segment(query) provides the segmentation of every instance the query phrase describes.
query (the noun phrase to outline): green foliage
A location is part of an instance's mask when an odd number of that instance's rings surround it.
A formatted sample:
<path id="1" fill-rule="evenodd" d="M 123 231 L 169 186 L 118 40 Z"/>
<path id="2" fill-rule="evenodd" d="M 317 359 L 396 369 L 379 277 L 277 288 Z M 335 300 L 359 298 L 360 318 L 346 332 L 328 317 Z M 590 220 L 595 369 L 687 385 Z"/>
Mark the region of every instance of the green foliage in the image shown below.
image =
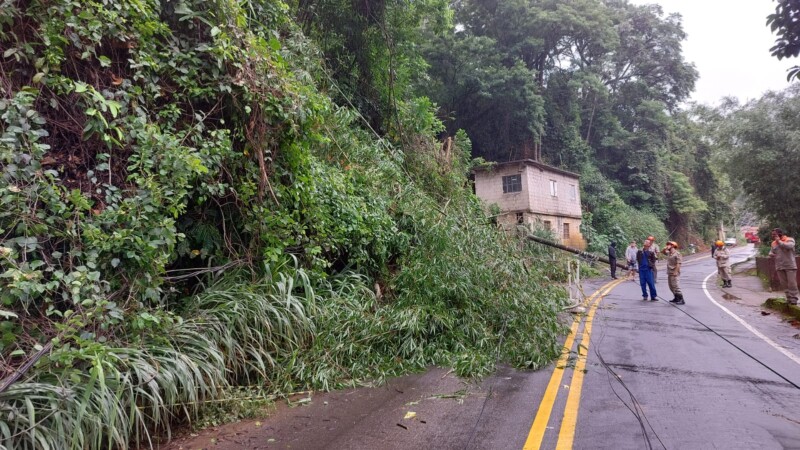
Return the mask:
<path id="1" fill-rule="evenodd" d="M 723 122 L 724 152 L 724 169 L 749 197 L 750 203 L 763 219 L 778 227 L 787 228 L 792 233 L 797 231 L 800 215 L 792 205 L 796 204 L 800 190 L 800 178 L 793 169 L 800 164 L 800 154 L 797 135 L 798 125 L 795 119 L 800 111 L 800 89 L 796 84 L 784 91 L 768 93 L 760 99 L 749 103 L 730 113 Z"/>
<path id="2" fill-rule="evenodd" d="M 382 378 L 434 364 L 452 365 L 464 376 L 481 376 L 494 368 L 498 345 L 503 359 L 520 367 L 540 367 L 558 354 L 557 336 L 564 331 L 556 318 L 566 294 L 548 281 L 563 278 L 549 253 L 515 244 L 489 224 L 467 185 L 471 143 L 463 131 L 439 143 L 435 138 L 445 130 L 430 99 L 411 95 L 412 80 L 425 66 L 418 49 L 419 38 L 449 27 L 450 13 L 442 0 L 411 4 L 372 2 L 374 14 L 334 2 L 321 3 L 313 20 L 301 17 L 314 5 L 267 2 L 142 1 L 92 2 L 63 1 L 18 3 L 0 10 L 0 41 L 6 50 L 0 63 L 7 94 L 0 102 L 0 352 L 12 369 L 20 367 L 48 342 L 54 347 L 0 397 L 0 441 L 9 448 L 123 448 L 152 445 L 152 434 L 167 434 L 176 421 L 195 422 L 206 412 L 221 414 L 208 404 L 223 404 L 258 384 L 258 394 L 279 395 L 300 386 L 324 388 Z M 528 68 L 498 66 L 499 81 L 512 101 L 515 85 L 533 87 Z M 532 87 L 520 101 L 532 101 L 537 115 L 541 105 Z M 307 40 L 293 20 L 295 15 L 318 44 Z"/>
<path id="3" fill-rule="evenodd" d="M 800 3 L 796 0 L 776 0 L 777 4 L 775 9 L 775 13 L 767 16 L 767 24 L 773 33 L 777 34 L 775 44 L 770 50 L 771 54 L 780 60 L 786 57 L 797 57 L 800 52 L 800 29 L 798 26 L 796 18 L 800 11 Z M 788 70 L 787 81 L 800 76 L 800 66 L 795 66 Z"/>
<path id="4" fill-rule="evenodd" d="M 591 166 L 586 165 L 582 177 L 582 200 L 588 205 L 582 221 L 582 233 L 589 242 L 588 251 L 604 255 L 611 241 L 616 241 L 618 245 L 635 241 L 639 243 L 647 237 L 651 235 L 663 242 L 672 237 L 661 220 L 652 213 L 634 208 L 626 204 L 604 176 Z"/>
<path id="5" fill-rule="evenodd" d="M 698 198 L 687 176 L 679 172 L 672 172 L 670 174 L 672 201 L 672 207 L 677 213 L 688 215 L 696 214 L 707 210 L 707 206 L 705 202 Z"/>

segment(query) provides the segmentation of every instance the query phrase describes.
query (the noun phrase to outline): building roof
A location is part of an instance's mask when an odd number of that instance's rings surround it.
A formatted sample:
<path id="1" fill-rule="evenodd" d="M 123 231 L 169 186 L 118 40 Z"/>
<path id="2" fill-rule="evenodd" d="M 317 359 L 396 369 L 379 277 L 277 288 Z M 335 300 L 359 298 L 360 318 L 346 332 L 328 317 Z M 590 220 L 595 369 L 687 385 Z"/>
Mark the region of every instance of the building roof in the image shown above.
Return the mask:
<path id="1" fill-rule="evenodd" d="M 472 172 L 490 172 L 505 167 L 517 165 L 531 166 L 547 171 L 578 179 L 580 178 L 578 174 L 554 167 L 542 163 L 531 159 L 523 159 L 525 160 L 520 160 L 505 162 L 497 162 L 489 166 L 475 167 Z"/>

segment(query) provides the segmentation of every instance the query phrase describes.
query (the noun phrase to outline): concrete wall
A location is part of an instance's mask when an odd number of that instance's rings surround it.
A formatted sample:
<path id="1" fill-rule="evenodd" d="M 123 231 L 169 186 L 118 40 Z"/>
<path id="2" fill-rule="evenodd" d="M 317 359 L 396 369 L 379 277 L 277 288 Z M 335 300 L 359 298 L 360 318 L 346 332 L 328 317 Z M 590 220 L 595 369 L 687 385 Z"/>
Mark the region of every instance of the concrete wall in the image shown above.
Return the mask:
<path id="1" fill-rule="evenodd" d="M 580 232 L 581 219 L 575 218 L 568 218 L 557 216 L 541 215 L 523 212 L 523 224 L 530 228 L 537 227 L 545 227 L 545 222 L 549 222 L 549 228 L 555 237 L 558 243 L 583 250 L 587 247 L 585 240 Z M 505 230 L 511 232 L 516 230 L 519 225 L 516 212 L 510 212 L 497 217 L 498 225 L 502 226 Z M 564 225 L 569 224 L 569 238 L 565 239 L 563 235 Z"/>
<path id="2" fill-rule="evenodd" d="M 541 168 L 520 163 L 507 165 L 494 171 L 480 171 L 475 173 L 475 194 L 487 204 L 497 204 L 502 211 L 520 211 L 543 215 L 581 218 L 581 208 L 579 183 L 578 179 L 558 173 L 548 171 Z M 520 174 L 522 179 L 522 192 L 503 194 L 502 177 Z M 556 195 L 551 195 L 551 181 L 555 181 L 556 187 Z"/>
<path id="3" fill-rule="evenodd" d="M 522 221 L 525 226 L 542 226 L 546 221 L 550 221 L 550 228 L 561 244 L 585 250 L 586 243 L 580 232 L 581 216 L 579 180 L 575 178 L 523 163 L 506 165 L 492 171 L 480 171 L 475 173 L 475 193 L 486 205 L 497 204 L 504 213 L 497 218 L 498 224 L 508 231 L 514 231 L 519 224 L 517 214 L 522 214 Z M 503 176 L 521 175 L 522 188 L 521 192 L 503 193 Z M 564 239 L 564 224 L 569 225 L 569 239 Z M 556 195 L 551 195 L 551 180 L 556 182 Z"/>
<path id="4" fill-rule="evenodd" d="M 785 290 L 786 286 L 781 284 L 777 274 L 777 270 L 775 268 L 775 264 L 774 259 L 767 257 L 756 257 L 756 267 L 759 275 L 765 277 L 769 280 L 770 290 L 777 292 L 781 292 Z M 800 257 L 795 257 L 799 268 L 800 266 Z M 800 270 L 797 274 L 798 283 L 800 284 Z"/>
<path id="5" fill-rule="evenodd" d="M 487 205 L 496 204 L 500 207 L 501 211 L 530 211 L 530 184 L 526 182 L 526 178 L 524 174 L 524 167 L 521 163 L 519 166 L 515 165 L 508 165 L 494 171 L 481 171 L 475 173 L 475 187 L 476 195 L 484 201 Z M 503 176 L 518 175 L 522 175 L 522 191 L 513 193 L 504 194 L 502 180 Z"/>
<path id="6" fill-rule="evenodd" d="M 578 179 L 554 172 L 550 172 L 536 166 L 525 166 L 525 176 L 529 189 L 531 212 L 544 215 L 571 217 L 581 217 L 580 194 Z M 551 195 L 551 181 L 555 181 L 556 189 L 556 196 Z"/>

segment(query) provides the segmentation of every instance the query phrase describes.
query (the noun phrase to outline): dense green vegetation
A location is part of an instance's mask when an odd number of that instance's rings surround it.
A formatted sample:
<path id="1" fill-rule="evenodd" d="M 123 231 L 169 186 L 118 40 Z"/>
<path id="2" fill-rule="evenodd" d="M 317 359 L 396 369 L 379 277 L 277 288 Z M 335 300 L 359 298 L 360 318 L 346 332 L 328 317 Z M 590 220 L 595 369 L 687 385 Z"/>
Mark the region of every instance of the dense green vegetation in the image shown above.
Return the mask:
<path id="1" fill-rule="evenodd" d="M 368 38 L 371 18 L 361 17 L 370 58 L 357 76 L 375 91 L 335 79 L 315 45 L 294 18 L 303 8 L 274 2 L 87 2 L 65 1 L 4 2 L 0 12 L 3 79 L 0 195 L 2 351 L 5 382 L 0 397 L 0 440 L 9 448 L 109 448 L 149 442 L 153 433 L 167 433 L 174 422 L 193 420 L 210 404 L 239 399 L 240 392 L 277 393 L 361 383 L 437 364 L 453 367 L 462 375 L 482 375 L 493 368 L 497 356 L 520 367 L 540 367 L 558 354 L 557 337 L 564 329 L 555 316 L 565 302 L 565 290 L 547 281 L 564 279 L 550 252 L 526 247 L 492 227 L 466 182 L 470 146 L 463 132 L 443 146 L 434 139 L 441 127 L 427 100 L 402 93 L 402 79 L 389 89 L 378 68 L 390 58 L 401 72 L 422 61 L 396 56 L 381 35 Z M 387 12 L 409 30 L 429 27 L 426 14 L 387 4 Z M 442 26 L 448 24 L 447 10 L 440 7 Z"/>
<path id="2" fill-rule="evenodd" d="M 777 108 L 791 115 L 794 91 L 744 107 L 681 109 L 698 75 L 682 58 L 680 17 L 664 15 L 658 6 L 632 6 L 624 0 L 582 0 L 442 1 L 314 1 L 0 0 L 0 303 L 0 349 L 3 383 L 0 387 L 0 444 L 12 448 L 109 448 L 151 443 L 152 436 L 249 398 L 367 383 L 437 364 L 454 368 L 462 376 L 482 376 L 493 370 L 497 357 L 523 368 L 539 368 L 558 355 L 557 338 L 565 329 L 556 317 L 566 300 L 560 256 L 498 231 L 473 193 L 468 179 L 473 158 L 495 161 L 532 157 L 581 174 L 585 237 L 593 250 L 649 235 L 691 243 L 710 238 L 718 220 L 728 218 L 736 186 L 721 168 L 731 149 L 758 148 L 759 119 Z M 734 136 L 730 120 L 753 121 Z"/>

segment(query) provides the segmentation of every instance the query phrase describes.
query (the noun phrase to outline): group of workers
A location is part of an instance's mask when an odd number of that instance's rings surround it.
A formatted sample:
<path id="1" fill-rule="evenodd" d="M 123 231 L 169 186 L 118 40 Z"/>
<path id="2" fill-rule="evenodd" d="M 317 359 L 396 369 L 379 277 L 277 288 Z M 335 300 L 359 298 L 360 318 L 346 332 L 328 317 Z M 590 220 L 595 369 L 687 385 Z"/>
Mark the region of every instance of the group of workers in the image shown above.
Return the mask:
<path id="1" fill-rule="evenodd" d="M 643 301 L 657 301 L 657 293 L 655 285 L 657 281 L 659 253 L 666 254 L 668 285 L 674 297 L 670 302 L 679 305 L 686 304 L 679 285 L 679 281 L 682 257 L 679 251 L 679 245 L 674 241 L 667 242 L 663 250 L 660 250 L 653 236 L 648 236 L 641 249 L 637 249 L 636 242 L 631 242 L 625 253 L 628 266 L 629 279 L 634 280 L 635 273 L 638 272 Z M 786 285 L 786 298 L 788 303 L 796 305 L 800 296 L 796 279 L 797 269 L 795 254 L 795 241 L 779 228 L 774 228 L 772 232 L 772 242 L 769 257 L 774 258 L 776 269 L 782 285 Z M 712 256 L 716 261 L 719 276 L 723 289 L 732 287 L 730 264 L 730 254 L 723 241 L 717 240 L 712 251 Z M 611 242 L 608 251 L 612 279 L 616 279 L 616 242 Z"/>
<path id="2" fill-rule="evenodd" d="M 640 286 L 642 290 L 643 300 L 657 301 L 657 293 L 655 285 L 658 277 L 658 268 L 657 263 L 660 252 L 667 256 L 667 269 L 668 285 L 674 296 L 670 302 L 681 305 L 685 303 L 678 281 L 682 260 L 682 256 L 678 250 L 679 246 L 675 241 L 668 241 L 661 251 L 653 235 L 644 240 L 642 249 L 638 249 L 635 241 L 626 249 L 625 256 L 628 267 L 628 279 L 634 280 L 635 274 L 638 270 Z M 608 251 L 609 260 L 611 264 L 611 274 L 613 279 L 617 279 L 616 274 L 616 242 L 611 242 Z"/>

